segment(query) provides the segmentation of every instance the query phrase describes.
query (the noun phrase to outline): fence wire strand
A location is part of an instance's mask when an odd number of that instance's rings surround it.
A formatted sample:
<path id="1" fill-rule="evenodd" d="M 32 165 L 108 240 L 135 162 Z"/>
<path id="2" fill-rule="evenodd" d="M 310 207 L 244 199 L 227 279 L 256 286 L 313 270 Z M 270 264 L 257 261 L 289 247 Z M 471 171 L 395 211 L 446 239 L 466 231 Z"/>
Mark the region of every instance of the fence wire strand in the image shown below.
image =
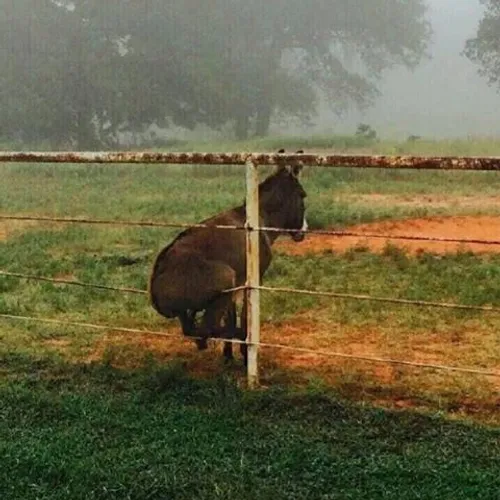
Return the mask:
<path id="1" fill-rule="evenodd" d="M 57 278 L 44 277 L 35 275 L 10 272 L 4 270 L 0 270 L 0 276 L 12 277 L 29 280 L 46 282 L 56 284 L 60 284 L 83 287 L 94 289 L 100 289 L 110 291 L 115 291 L 124 293 L 128 293 L 144 295 L 148 295 L 148 290 L 140 289 L 129 287 L 116 287 L 98 284 L 87 283 L 74 280 L 69 280 Z M 246 286 L 239 286 L 241 287 L 236 287 L 222 291 L 221 293 L 228 293 L 237 292 L 246 289 Z"/>
<path id="2" fill-rule="evenodd" d="M 350 294 L 338 292 L 319 291 L 282 287 L 274 287 L 260 286 L 255 288 L 263 291 L 279 293 L 289 293 L 323 297 L 327 297 L 350 300 L 368 301 L 425 307 L 431 307 L 453 309 L 500 313 L 500 308 L 492 306 L 477 306 L 462 304 L 437 302 L 385 297 L 381 297 L 359 294 Z M 75 286 L 91 288 L 128 293 L 147 295 L 149 291 L 128 287 L 114 287 L 105 285 L 88 283 L 72 280 L 44 277 L 28 274 L 16 273 L 3 270 L 0 270 L 0 276 L 13 277 L 23 279 Z M 220 293 L 230 293 L 252 289 L 249 285 L 244 285 L 225 290 Z"/>
<path id="3" fill-rule="evenodd" d="M 128 293 L 146 295 L 148 290 L 145 290 L 127 287 L 115 287 L 98 284 L 94 284 L 72 280 L 44 277 L 34 275 L 10 272 L 2 270 L 0 270 L 0 276 L 12 277 L 29 280 L 47 282 L 55 284 L 60 284 L 76 286 L 88 288 L 98 289 Z"/>
<path id="4" fill-rule="evenodd" d="M 41 222 L 52 222 L 57 223 L 103 225 L 131 226 L 138 227 L 149 227 L 168 228 L 181 229 L 202 228 L 232 230 L 243 230 L 248 229 L 244 226 L 228 225 L 211 225 L 201 224 L 179 223 L 175 223 L 151 221 L 138 221 L 116 220 L 97 219 L 82 217 L 75 218 L 67 217 L 38 216 L 28 215 L 12 215 L 0 214 L 0 220 L 28 221 Z"/>
<path id="5" fill-rule="evenodd" d="M 500 313 L 500 308 L 492 306 L 477 306 L 452 303 L 445 303 L 428 301 L 393 298 L 377 297 L 368 295 L 339 293 L 335 292 L 319 291 L 281 287 L 274 287 L 260 286 L 257 288 L 263 291 L 285 293 L 301 294 L 305 295 L 329 297 L 342 299 L 346 299 L 364 301 L 370 301 L 386 303 L 392 303 L 404 305 L 410 305 L 426 307 L 431 307 L 466 310 L 473 310 L 478 311 Z"/>
<path id="6" fill-rule="evenodd" d="M 82 217 L 59 217 L 45 216 L 0 214 L 0 220 L 44 222 L 75 224 L 104 225 L 111 225 L 120 226 L 183 229 L 197 228 L 231 230 L 240 230 L 281 233 L 294 233 L 298 230 L 263 226 L 258 228 L 250 228 L 245 226 L 229 225 L 215 225 L 168 222 L 150 221 L 116 220 L 98 219 Z M 500 245 L 500 240 L 460 238 L 454 238 L 397 234 L 388 234 L 356 231 L 336 230 L 308 229 L 303 233 L 323 236 L 346 237 L 352 237 L 368 239 L 375 239 L 398 240 L 444 243 L 471 244 L 489 245 L 496 246 Z"/>
<path id="7" fill-rule="evenodd" d="M 388 358 L 353 355 L 339 352 L 317 350 L 280 344 L 260 342 L 253 345 L 258 345 L 259 347 L 286 350 L 309 354 L 319 355 L 325 357 L 333 357 L 380 364 L 387 364 L 400 365 L 417 368 L 421 368 L 454 372 L 461 372 L 500 378 L 500 372 L 464 367 L 451 366 L 438 364 L 414 362 L 405 360 L 400 360 Z M 0 317 L 7 320 L 11 320 L 24 321 L 85 328 L 103 331 L 113 331 L 125 333 L 173 338 L 185 340 L 195 340 L 200 337 L 181 337 L 177 334 L 173 334 L 157 331 L 122 327 L 118 326 L 97 324 L 53 319 L 18 315 L 14 315 L 2 313 Z M 232 344 L 244 344 L 247 342 L 235 339 L 211 338 L 210 340 L 221 343 L 228 342 Z"/>

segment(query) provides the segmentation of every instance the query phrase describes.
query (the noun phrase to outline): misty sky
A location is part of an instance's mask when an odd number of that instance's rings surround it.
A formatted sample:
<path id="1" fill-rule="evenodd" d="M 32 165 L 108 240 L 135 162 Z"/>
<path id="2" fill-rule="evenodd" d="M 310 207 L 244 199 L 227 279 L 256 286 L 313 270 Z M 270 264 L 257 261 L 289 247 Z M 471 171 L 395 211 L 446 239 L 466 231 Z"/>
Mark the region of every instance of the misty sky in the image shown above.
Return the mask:
<path id="1" fill-rule="evenodd" d="M 474 36 L 483 8 L 478 0 L 428 0 L 434 33 L 433 43 L 431 47 L 432 59 L 424 61 L 415 72 L 399 69 L 387 73 L 385 82 L 381 87 L 383 95 L 377 102 L 376 106 L 364 113 L 352 112 L 346 117 L 339 119 L 324 111 L 317 121 L 317 132 L 352 132 L 361 120 L 375 127 L 381 136 L 391 138 L 405 138 L 411 134 L 433 137 L 484 136 L 500 135 L 500 93 L 495 92 L 477 73 L 477 66 L 461 55 L 466 39 Z"/>

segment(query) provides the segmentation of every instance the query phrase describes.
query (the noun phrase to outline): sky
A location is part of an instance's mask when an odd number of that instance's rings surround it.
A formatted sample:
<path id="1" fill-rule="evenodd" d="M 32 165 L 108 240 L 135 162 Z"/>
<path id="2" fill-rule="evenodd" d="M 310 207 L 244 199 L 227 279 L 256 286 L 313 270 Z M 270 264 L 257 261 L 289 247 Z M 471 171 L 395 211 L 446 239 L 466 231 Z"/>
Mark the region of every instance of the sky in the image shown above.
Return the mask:
<path id="1" fill-rule="evenodd" d="M 474 36 L 483 10 L 479 0 L 428 0 L 430 18 L 434 31 L 433 43 L 430 49 L 433 59 L 425 61 L 413 72 L 401 68 L 387 72 L 384 82 L 380 88 L 383 94 L 374 107 L 363 113 L 354 111 L 341 118 L 332 115 L 325 107 L 316 121 L 315 133 L 351 133 L 360 122 L 368 123 L 378 131 L 380 136 L 387 138 L 405 138 L 411 135 L 440 138 L 476 136 L 500 136 L 500 93 L 489 87 L 484 79 L 477 74 L 478 67 L 460 54 L 467 39 Z"/>

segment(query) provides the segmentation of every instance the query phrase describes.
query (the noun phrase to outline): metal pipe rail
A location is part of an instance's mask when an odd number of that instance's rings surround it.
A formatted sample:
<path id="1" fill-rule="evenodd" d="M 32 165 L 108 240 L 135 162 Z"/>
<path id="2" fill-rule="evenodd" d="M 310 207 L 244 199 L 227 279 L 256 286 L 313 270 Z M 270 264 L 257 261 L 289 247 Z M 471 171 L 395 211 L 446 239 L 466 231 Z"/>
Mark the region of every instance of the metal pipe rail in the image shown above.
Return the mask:
<path id="1" fill-rule="evenodd" d="M 257 166 L 268 165 L 279 165 L 299 162 L 306 166 L 323 167 L 384 168 L 399 169 L 465 170 L 480 171 L 500 171 L 500 157 L 434 156 L 388 155 L 361 155 L 339 154 L 327 155 L 305 154 L 271 153 L 183 153 L 161 152 L 26 152 L 6 152 L 0 152 L 0 163 L 67 163 L 90 164 L 94 163 L 111 164 L 146 164 L 233 165 L 246 165 L 248 161 Z"/>

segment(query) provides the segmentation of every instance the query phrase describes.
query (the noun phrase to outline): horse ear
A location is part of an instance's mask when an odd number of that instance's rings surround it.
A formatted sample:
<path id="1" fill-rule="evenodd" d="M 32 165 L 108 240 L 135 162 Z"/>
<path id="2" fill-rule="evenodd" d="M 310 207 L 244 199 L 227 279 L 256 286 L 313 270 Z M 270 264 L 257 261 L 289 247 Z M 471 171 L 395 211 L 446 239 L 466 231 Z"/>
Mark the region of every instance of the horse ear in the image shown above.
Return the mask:
<path id="1" fill-rule="evenodd" d="M 279 174 L 285 171 L 289 171 L 289 167 L 286 165 L 282 163 L 278 163 L 276 168 L 275 170 L 275 174 Z M 276 153 L 279 154 L 283 154 L 286 152 L 284 148 L 282 148 Z"/>

